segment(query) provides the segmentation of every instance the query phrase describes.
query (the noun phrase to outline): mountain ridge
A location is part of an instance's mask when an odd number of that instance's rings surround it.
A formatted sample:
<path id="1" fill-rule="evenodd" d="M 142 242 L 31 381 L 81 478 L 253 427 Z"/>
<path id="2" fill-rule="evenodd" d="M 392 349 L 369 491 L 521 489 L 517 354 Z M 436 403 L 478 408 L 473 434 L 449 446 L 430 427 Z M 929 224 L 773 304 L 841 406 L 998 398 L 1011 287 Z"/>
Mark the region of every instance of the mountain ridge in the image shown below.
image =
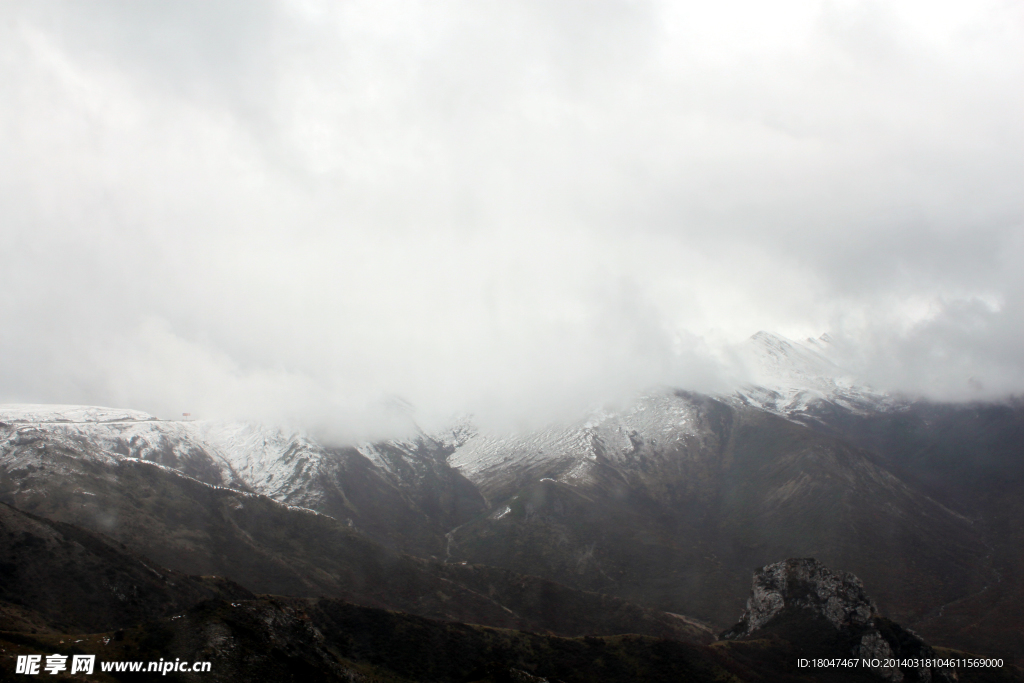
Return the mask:
<path id="1" fill-rule="evenodd" d="M 729 395 L 710 396 L 666 388 L 648 391 L 623 407 L 593 411 L 577 420 L 522 434 L 483 433 L 464 418 L 446 432 L 346 446 L 325 446 L 307 433 L 267 425 L 156 421 L 142 412 L 137 420 L 104 422 L 111 415 L 133 415 L 132 411 L 63 407 L 94 421 L 85 424 L 61 417 L 58 407 L 17 406 L 18 421 L 0 416 L 0 490 L 22 501 L 49 489 L 40 472 L 90 477 L 120 463 L 151 462 L 214 486 L 264 495 L 285 504 L 317 511 L 384 546 L 448 566 L 491 566 L 593 592 L 608 593 L 662 612 L 688 614 L 723 629 L 740 612 L 748 569 L 787 557 L 812 555 L 858 573 L 889 614 L 950 644 L 964 643 L 979 651 L 1024 652 L 1024 630 L 1014 605 L 1024 605 L 1024 586 L 1017 579 L 1024 564 L 1013 553 L 1018 492 L 1024 491 L 1023 410 L 999 404 L 936 407 L 864 388 L 843 367 L 828 337 L 800 343 L 759 332 L 749 346 L 768 360 L 760 381 Z M 65 492 L 89 510 L 90 483 Z M 117 516 L 93 520 L 100 531 Z M 33 425 L 25 416 L 58 418 Z"/>

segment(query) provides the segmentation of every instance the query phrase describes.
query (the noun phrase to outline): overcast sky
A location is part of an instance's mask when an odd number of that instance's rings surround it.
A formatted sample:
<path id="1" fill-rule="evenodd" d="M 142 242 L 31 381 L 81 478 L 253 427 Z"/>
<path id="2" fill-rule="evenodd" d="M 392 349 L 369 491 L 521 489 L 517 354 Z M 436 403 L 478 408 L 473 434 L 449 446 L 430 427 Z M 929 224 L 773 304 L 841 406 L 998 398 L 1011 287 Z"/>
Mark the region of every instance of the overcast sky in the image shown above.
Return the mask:
<path id="1" fill-rule="evenodd" d="M 85 403 L 144 409 L 168 419 L 180 414 L 305 420 L 355 433 L 371 429 L 390 396 L 409 400 L 425 418 L 464 410 L 500 424 L 534 424 L 656 383 L 720 391 L 739 378 L 727 349 L 763 328 L 796 338 L 828 332 L 847 348 L 866 382 L 941 398 L 1024 393 L 1024 5 L 1015 0 L 944 2 L 661 2 L 596 0 L 357 2 L 33 2 L 0 4 L 0 401 Z"/>

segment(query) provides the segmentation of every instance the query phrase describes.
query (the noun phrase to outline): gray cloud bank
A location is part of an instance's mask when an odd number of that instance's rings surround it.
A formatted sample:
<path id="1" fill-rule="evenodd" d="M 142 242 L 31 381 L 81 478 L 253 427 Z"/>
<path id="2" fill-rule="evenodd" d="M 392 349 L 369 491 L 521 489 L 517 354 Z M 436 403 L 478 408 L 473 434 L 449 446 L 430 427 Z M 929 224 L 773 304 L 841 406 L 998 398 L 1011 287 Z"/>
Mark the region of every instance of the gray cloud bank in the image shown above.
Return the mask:
<path id="1" fill-rule="evenodd" d="M 348 435 L 387 428 L 380 407 L 401 395 L 428 420 L 467 410 L 498 425 L 535 424 L 656 383 L 717 391 L 742 378 L 727 349 L 761 328 L 797 337 L 829 332 L 850 351 L 858 372 L 877 386 L 941 398 L 992 397 L 1024 391 L 1023 53 L 1024 13 L 1017 2 L 934 3 L 842 2 L 722 3 L 598 2 L 310 2 L 6 2 L 0 15 L 0 400 L 121 405 L 172 417 L 180 413 L 314 421 Z"/>

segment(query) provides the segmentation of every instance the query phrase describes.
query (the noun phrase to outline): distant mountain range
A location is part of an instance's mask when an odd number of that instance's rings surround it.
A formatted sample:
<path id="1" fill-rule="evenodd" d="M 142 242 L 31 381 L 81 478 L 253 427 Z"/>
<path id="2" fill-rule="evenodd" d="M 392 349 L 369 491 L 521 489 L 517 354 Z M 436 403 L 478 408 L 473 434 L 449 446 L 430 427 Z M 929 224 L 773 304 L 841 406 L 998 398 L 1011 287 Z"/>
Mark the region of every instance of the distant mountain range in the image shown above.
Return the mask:
<path id="1" fill-rule="evenodd" d="M 191 595 L 214 598 L 225 590 L 332 599 L 431 618 L 572 636 L 636 633 L 700 645 L 735 623 L 744 609 L 753 570 L 791 557 L 809 557 L 858 575 L 882 614 L 917 631 L 931 644 L 1024 661 L 1024 403 L 938 404 L 875 392 L 849 375 L 827 337 L 798 343 L 763 332 L 753 336 L 745 352 L 754 382 L 729 395 L 708 396 L 667 388 L 651 390 L 621 410 L 596 410 L 576 421 L 525 434 L 485 434 L 463 419 L 441 434 L 418 433 L 406 439 L 342 446 L 319 443 L 311 434 L 262 424 L 163 421 L 141 412 L 77 406 L 0 406 L 0 500 L 40 519 L 34 524 L 74 524 L 172 572 L 224 577 L 230 584 L 199 580 Z M 15 606 L 7 610 L 9 624 L 54 624 L 43 607 Z M 158 608 L 129 619 L 163 618 Z"/>

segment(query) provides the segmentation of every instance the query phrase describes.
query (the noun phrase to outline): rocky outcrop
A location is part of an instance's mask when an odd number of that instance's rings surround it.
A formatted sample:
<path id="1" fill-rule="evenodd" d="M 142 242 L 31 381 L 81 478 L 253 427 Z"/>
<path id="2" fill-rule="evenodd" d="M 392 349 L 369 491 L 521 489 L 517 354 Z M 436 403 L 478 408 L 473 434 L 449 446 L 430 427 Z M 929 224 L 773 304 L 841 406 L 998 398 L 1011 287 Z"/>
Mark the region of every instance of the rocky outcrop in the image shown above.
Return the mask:
<path id="1" fill-rule="evenodd" d="M 837 629 L 850 626 L 863 626 L 870 623 L 877 612 L 876 606 L 864 591 L 862 582 L 851 573 L 831 570 L 813 558 L 792 559 L 765 566 L 755 573 L 750 597 L 739 622 L 722 637 L 737 637 L 751 634 L 765 625 L 786 607 L 806 609 L 821 615 Z"/>
<path id="2" fill-rule="evenodd" d="M 754 574 L 751 593 L 739 622 L 720 636 L 724 639 L 758 638 L 773 633 L 804 647 L 817 648 L 816 655 L 872 661 L 884 664 L 871 669 L 883 679 L 896 683 L 907 681 L 955 681 L 947 669 L 884 666 L 887 660 L 916 660 L 936 658 L 935 651 L 914 633 L 879 615 L 876 605 L 865 592 L 861 581 L 851 573 L 832 570 L 813 558 L 790 559 L 763 567 Z"/>

